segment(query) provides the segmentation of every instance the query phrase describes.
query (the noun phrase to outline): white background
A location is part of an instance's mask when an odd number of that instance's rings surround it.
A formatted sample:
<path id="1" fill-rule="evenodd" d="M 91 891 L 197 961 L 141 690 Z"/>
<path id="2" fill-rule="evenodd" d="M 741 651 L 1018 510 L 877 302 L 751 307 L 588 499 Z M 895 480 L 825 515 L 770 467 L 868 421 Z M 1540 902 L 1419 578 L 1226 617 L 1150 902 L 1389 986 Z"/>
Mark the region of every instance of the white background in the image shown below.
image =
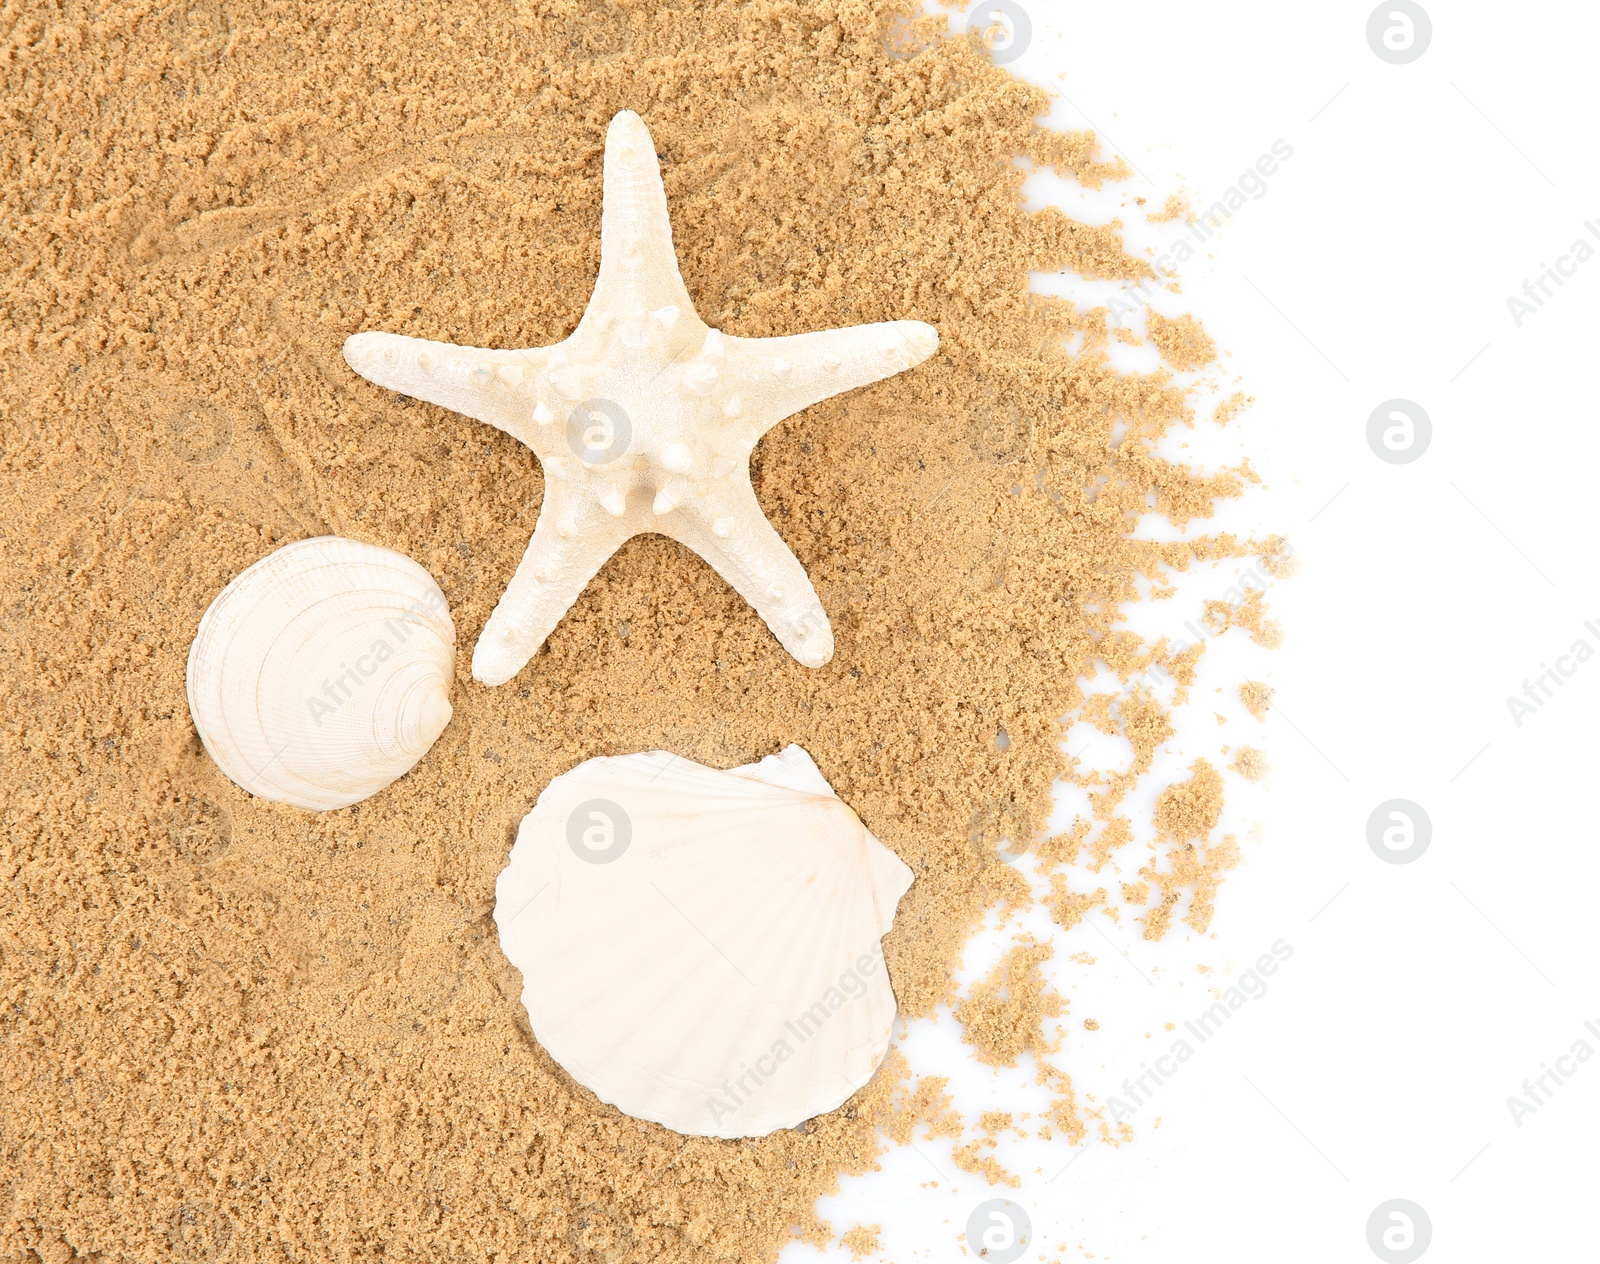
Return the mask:
<path id="1" fill-rule="evenodd" d="M 1157 209 L 1174 190 L 1208 206 L 1280 138 L 1294 154 L 1182 273 L 1183 293 L 1152 300 L 1164 313 L 1196 312 L 1225 351 L 1224 371 L 1201 379 L 1255 396 L 1256 405 L 1226 432 L 1204 424 L 1171 451 L 1213 466 L 1248 452 L 1266 487 L 1224 513 L 1220 526 L 1287 533 L 1301 569 L 1269 594 L 1286 643 L 1269 655 L 1232 633 L 1211 643 L 1189 720 L 1161 758 L 1157 779 L 1240 740 L 1267 747 L 1272 770 L 1261 787 L 1232 786 L 1224 827 L 1240 835 L 1247 861 L 1223 886 L 1211 935 L 1180 927 L 1155 946 L 1099 913 L 1055 939 L 1053 978 L 1071 1003 L 1059 1062 L 1100 1106 L 1237 973 L 1280 938 L 1295 952 L 1258 996 L 1130 1118 L 1137 1137 L 1127 1145 L 1003 1142 L 998 1155 L 1024 1186 L 997 1191 L 951 1164 L 949 1142 L 920 1138 L 822 1204 L 837 1233 L 857 1223 L 882 1225 L 880 1260 L 964 1260 L 967 1216 L 988 1197 L 1011 1197 L 1034 1224 L 1025 1260 L 1371 1261 L 1367 1217 L 1393 1197 L 1418 1203 L 1432 1224 L 1427 1260 L 1595 1260 L 1597 1056 L 1517 1126 L 1506 1100 L 1582 1038 L 1600 1054 L 1595 928 L 1594 705 L 1600 694 L 1599 656 L 1518 727 L 1505 701 L 1581 637 L 1600 652 L 1600 589 L 1594 569 L 1596 413 L 1592 371 L 1600 258 L 1589 261 L 1518 328 L 1505 302 L 1600 220 L 1594 129 L 1597 16 L 1589 6 L 1425 3 L 1434 28 L 1426 53 L 1408 65 L 1386 64 L 1367 45 L 1368 4 L 1033 3 L 1031 44 L 1010 68 L 1056 93 L 1053 126 L 1094 127 L 1140 174 L 1097 197 L 1036 176 L 1028 191 L 1094 223 L 1120 217 L 1134 248 L 1170 246 L 1185 227 L 1142 223 L 1135 195 Z M 996 1073 L 969 1063 L 948 1016 L 912 1027 L 900 1044 L 919 1073 L 951 1074 L 962 1111 L 1039 1108 L 1031 1066 Z M 1385 464 L 1366 444 L 1368 414 L 1394 396 L 1416 401 L 1432 419 L 1432 444 L 1413 464 Z M 1368 814 L 1392 797 L 1419 803 L 1433 823 L 1430 849 L 1411 864 L 1386 864 L 1367 845 Z M 1238 568 L 1193 577 L 1176 598 L 1137 611 L 1138 630 L 1178 634 Z M 1248 675 L 1272 682 L 1278 704 L 1264 726 L 1243 715 L 1232 691 Z M 975 942 L 963 977 L 980 976 L 1015 935 L 1013 926 Z M 1104 302 L 1114 287 L 1042 277 L 1038 288 Z M 819 1255 L 796 1244 L 787 1263 Z"/>

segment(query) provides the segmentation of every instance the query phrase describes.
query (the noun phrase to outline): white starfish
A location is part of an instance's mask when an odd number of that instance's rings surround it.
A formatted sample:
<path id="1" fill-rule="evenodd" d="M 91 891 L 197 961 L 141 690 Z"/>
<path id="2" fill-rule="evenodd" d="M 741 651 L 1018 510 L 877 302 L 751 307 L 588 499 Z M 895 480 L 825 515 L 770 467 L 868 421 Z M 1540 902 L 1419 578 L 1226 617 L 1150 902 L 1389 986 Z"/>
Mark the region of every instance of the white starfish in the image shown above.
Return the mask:
<path id="1" fill-rule="evenodd" d="M 376 332 L 354 333 L 344 344 L 345 359 L 356 372 L 381 386 L 464 413 L 512 435 L 538 455 L 546 477 L 543 504 L 527 551 L 473 650 L 472 674 L 487 685 L 505 683 L 529 660 L 607 559 L 631 536 L 652 530 L 676 539 L 698 553 L 756 609 L 785 648 L 806 666 L 819 667 L 833 656 L 833 632 L 804 569 L 764 516 L 749 480 L 748 459 L 761 436 L 786 417 L 833 395 L 883 379 L 926 360 L 938 346 L 937 330 L 918 321 L 886 322 L 786 337 L 748 339 L 725 335 L 699 319 L 679 274 L 660 169 L 650 134 L 637 114 L 624 110 L 609 125 L 605 147 L 600 271 L 588 306 L 570 338 L 547 348 L 487 350 Z"/>

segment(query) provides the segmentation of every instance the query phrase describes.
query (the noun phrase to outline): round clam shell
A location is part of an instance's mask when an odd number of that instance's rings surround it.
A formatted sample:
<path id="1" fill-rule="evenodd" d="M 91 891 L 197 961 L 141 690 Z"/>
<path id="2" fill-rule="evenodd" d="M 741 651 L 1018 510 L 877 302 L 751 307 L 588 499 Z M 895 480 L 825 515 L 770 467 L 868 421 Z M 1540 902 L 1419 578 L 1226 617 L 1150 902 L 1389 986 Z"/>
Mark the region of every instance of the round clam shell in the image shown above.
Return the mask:
<path id="1" fill-rule="evenodd" d="M 451 718 L 449 691 L 454 669 L 454 629 L 443 593 L 425 569 L 395 550 L 329 535 L 288 544 L 249 567 L 226 586 L 201 618 L 188 660 L 186 682 L 191 715 L 207 752 L 227 776 L 253 795 L 314 810 L 341 808 L 367 798 L 415 766 Z"/>

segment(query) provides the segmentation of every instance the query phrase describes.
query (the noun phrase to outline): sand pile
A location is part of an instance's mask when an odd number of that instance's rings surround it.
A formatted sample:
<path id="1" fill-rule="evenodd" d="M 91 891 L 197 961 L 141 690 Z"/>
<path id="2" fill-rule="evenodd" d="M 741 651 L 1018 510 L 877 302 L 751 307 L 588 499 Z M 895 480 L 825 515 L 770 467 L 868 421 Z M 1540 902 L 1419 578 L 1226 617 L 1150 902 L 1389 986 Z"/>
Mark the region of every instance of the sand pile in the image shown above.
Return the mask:
<path id="1" fill-rule="evenodd" d="M 1158 546 L 1129 538 L 1139 513 L 1189 520 L 1242 488 L 1237 472 L 1200 477 L 1153 452 L 1191 407 L 1172 377 L 1110 368 L 1104 314 L 1027 294 L 1029 271 L 1144 277 L 1117 230 L 1019 210 L 1020 153 L 1092 185 L 1118 174 L 1088 138 L 1038 132 L 1043 98 L 961 43 L 940 43 L 886 1 L 637 3 L 82 4 L 15 5 L 6 17 L 0 187 L 0 696 L 4 699 L 0 916 L 0 1259 L 768 1260 L 794 1234 L 825 1238 L 812 1204 L 931 1103 L 895 1054 L 872 1086 L 830 1116 L 755 1143 L 690 1140 L 620 1115 L 568 1079 L 531 1039 L 489 915 L 516 824 L 550 778 L 588 757 L 660 748 L 723 767 L 802 743 L 843 798 L 918 875 L 885 951 L 902 1012 L 915 1017 L 952 998 L 951 963 L 987 904 L 1028 900 L 1025 881 L 995 857 L 1001 839 L 1036 835 L 1060 774 L 1060 719 L 1084 704 L 1078 681 L 1098 657 L 1131 678 L 1166 652 L 1111 632 L 1138 579 L 1243 547 L 1229 540 Z M 183 699 L 183 662 L 201 612 L 231 576 L 284 541 L 332 532 L 404 550 L 437 577 L 467 649 L 522 554 L 543 488 L 532 454 L 489 427 L 379 390 L 347 370 L 338 348 L 358 328 L 500 347 L 557 341 L 581 314 L 597 267 L 603 128 L 624 107 L 643 114 L 660 149 L 683 275 L 707 322 L 753 337 L 903 317 L 936 323 L 942 350 L 918 371 L 814 408 L 777 428 L 756 452 L 757 494 L 815 582 L 839 638 L 835 660 L 818 672 L 794 664 L 747 606 L 692 554 L 657 537 L 626 545 L 513 683 L 485 690 L 458 656 L 454 722 L 415 772 L 359 806 L 318 817 L 248 799 L 201 752 Z M 1154 873 L 1163 919 L 1186 881 L 1209 903 L 1216 875 L 1199 851 Z M 978 1000 L 985 1048 L 1030 1047 L 1015 1015 Z M 1101 716 L 1112 728 L 1160 741 L 1155 704 L 1132 699 Z M 1174 848 L 1203 826 L 1210 780 L 1171 809 Z M 1182 321 L 1160 335 L 1186 367 L 1211 351 L 1203 329 Z M 1134 774 L 1100 804 L 1110 821 Z"/>

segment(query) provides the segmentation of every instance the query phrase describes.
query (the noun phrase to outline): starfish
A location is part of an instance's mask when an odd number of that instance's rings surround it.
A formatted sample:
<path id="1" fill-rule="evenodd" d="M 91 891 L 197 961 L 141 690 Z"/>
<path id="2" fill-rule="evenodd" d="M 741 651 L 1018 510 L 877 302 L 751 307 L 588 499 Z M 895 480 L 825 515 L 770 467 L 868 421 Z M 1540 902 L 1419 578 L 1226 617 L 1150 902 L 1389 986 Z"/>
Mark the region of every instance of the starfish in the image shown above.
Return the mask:
<path id="1" fill-rule="evenodd" d="M 473 649 L 472 674 L 487 686 L 507 682 L 527 663 L 606 561 L 632 536 L 653 531 L 677 540 L 702 557 L 757 611 L 786 650 L 807 667 L 822 667 L 833 655 L 833 632 L 804 568 L 765 517 L 749 479 L 749 457 L 762 436 L 781 421 L 819 401 L 899 373 L 927 359 L 938 347 L 938 331 L 921 321 L 883 322 L 783 337 L 741 338 L 711 328 L 697 315 L 679 272 L 660 167 L 651 136 L 639 115 L 623 110 L 610 122 L 604 150 L 600 269 L 589 304 L 569 338 L 547 347 L 491 351 L 381 332 L 356 332 L 343 345 L 349 367 L 378 385 L 464 414 L 510 434 L 537 454 L 546 478 L 543 500 L 528 549 Z"/>

